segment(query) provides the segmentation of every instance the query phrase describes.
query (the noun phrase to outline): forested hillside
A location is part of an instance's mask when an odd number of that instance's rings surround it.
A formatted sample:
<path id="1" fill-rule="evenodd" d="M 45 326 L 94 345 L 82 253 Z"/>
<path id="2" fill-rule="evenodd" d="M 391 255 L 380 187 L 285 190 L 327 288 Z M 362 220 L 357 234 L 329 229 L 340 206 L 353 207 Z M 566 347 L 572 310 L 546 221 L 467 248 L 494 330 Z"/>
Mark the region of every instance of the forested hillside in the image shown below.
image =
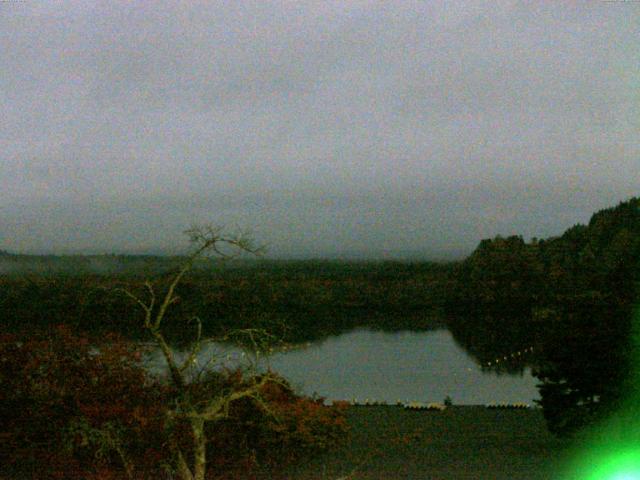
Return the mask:
<path id="1" fill-rule="evenodd" d="M 559 433 L 568 433 L 616 407 L 628 390 L 631 322 L 640 270 L 640 198 L 635 198 L 594 214 L 588 225 L 576 225 L 558 237 L 526 243 L 521 237 L 498 238 L 482 241 L 472 255 L 459 265 L 454 274 L 453 287 L 446 301 L 450 327 L 457 339 L 471 350 L 481 362 L 489 362 L 499 352 L 517 351 L 529 347 L 534 347 L 534 373 L 541 381 L 541 402 L 551 429 Z M 492 366 L 498 370 L 509 370 L 509 362 Z"/>

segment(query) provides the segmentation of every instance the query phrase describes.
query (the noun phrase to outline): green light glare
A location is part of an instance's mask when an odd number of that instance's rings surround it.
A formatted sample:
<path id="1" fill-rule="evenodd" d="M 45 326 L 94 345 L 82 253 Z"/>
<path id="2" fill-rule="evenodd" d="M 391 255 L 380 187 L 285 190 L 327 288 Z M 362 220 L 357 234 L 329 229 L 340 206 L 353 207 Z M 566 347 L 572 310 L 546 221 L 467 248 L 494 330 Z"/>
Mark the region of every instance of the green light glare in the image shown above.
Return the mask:
<path id="1" fill-rule="evenodd" d="M 614 474 L 614 476 L 610 477 L 610 480 L 640 480 L 640 474 L 636 470 L 635 472 L 631 472 L 627 473 L 623 472 L 622 473 Z"/>
<path id="2" fill-rule="evenodd" d="M 612 415 L 606 421 L 585 430 L 576 442 L 566 458 L 567 462 L 563 471 L 564 475 L 557 477 L 566 480 L 640 480 L 640 309 L 636 308 L 633 320 L 632 338 L 633 360 L 630 366 L 630 385 L 629 394 L 621 408 Z"/>
<path id="3" fill-rule="evenodd" d="M 583 450 L 582 453 L 573 464 L 569 474 L 561 478 L 571 480 L 640 480 L 640 448 L 636 448 L 632 450 L 616 450 L 614 446 L 609 451 L 605 452 L 590 448 L 588 453 Z"/>
<path id="4" fill-rule="evenodd" d="M 594 471 L 586 478 L 589 480 L 640 480 L 640 450 L 623 452 L 603 460 L 600 465 L 595 467 Z"/>

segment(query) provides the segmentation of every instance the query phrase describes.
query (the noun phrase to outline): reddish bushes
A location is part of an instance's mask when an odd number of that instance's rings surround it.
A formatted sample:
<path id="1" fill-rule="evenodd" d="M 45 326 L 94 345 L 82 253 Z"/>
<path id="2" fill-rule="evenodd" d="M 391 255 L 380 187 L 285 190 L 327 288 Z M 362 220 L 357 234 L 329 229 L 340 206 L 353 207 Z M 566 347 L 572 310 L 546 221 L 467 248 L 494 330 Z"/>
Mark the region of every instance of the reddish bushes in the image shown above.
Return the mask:
<path id="1" fill-rule="evenodd" d="M 219 473 L 225 472 L 229 478 L 234 478 L 237 472 L 256 467 L 273 472 L 281 469 L 311 454 L 331 448 L 345 439 L 348 429 L 344 415 L 345 406 L 337 407 L 323 406 L 323 399 L 313 399 L 295 394 L 284 379 L 280 378 L 276 381 L 268 383 L 263 387 L 261 394 L 264 404 L 248 400 L 236 402 L 231 409 L 229 419 L 210 427 L 209 457 Z"/>
<path id="2" fill-rule="evenodd" d="M 107 338 L 99 351 L 91 348 L 86 338 L 74 335 L 65 326 L 58 326 L 45 335 L 19 339 L 7 334 L 0 338 L 0 422 L 6 427 L 8 441 L 2 453 L 4 461 L 11 467 L 36 473 L 39 478 L 73 478 L 79 476 L 87 477 L 106 468 L 116 468 L 121 471 L 134 468 L 131 458 L 136 457 L 138 468 L 143 468 L 145 447 L 159 438 L 163 427 L 162 410 L 158 390 L 151 388 L 140 362 L 140 354 L 114 336 Z"/>
<path id="3" fill-rule="evenodd" d="M 168 428 L 166 414 L 172 406 L 171 397 L 177 393 L 170 388 L 150 381 L 141 363 L 140 353 L 115 336 L 108 337 L 98 349 L 92 348 L 86 337 L 75 335 L 66 327 L 60 326 L 43 335 L 30 337 L 0 336 L 0 426 L 0 460 L 5 471 L 41 479 L 85 478 L 99 480 L 133 478 L 163 478 L 165 468 L 171 469 L 172 459 L 168 446 L 170 440 L 181 442 L 184 451 L 189 452 L 189 429 Z M 280 467 L 308 453 L 334 444 L 347 430 L 340 408 L 323 407 L 321 402 L 295 395 L 284 381 L 264 385 L 260 403 L 247 398 L 232 404 L 227 419 L 207 426 L 208 454 L 211 475 L 227 474 L 257 466 Z M 210 374 L 207 380 L 191 387 L 192 395 L 218 395 L 221 389 L 238 388 L 244 380 L 239 372 Z"/>

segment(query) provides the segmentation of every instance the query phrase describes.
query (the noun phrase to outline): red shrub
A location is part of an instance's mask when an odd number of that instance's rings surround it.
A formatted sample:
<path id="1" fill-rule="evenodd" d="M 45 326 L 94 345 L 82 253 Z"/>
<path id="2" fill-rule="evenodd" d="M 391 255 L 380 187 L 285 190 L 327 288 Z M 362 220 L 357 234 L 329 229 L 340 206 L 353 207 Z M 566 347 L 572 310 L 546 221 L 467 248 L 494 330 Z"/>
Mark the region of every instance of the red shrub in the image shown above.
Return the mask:
<path id="1" fill-rule="evenodd" d="M 114 445 L 119 444 L 131 457 L 130 462 L 139 464 L 137 454 L 145 443 L 162 433 L 163 417 L 157 395 L 146 380 L 138 353 L 115 336 L 110 336 L 98 350 L 92 349 L 86 337 L 74 335 L 66 326 L 59 326 L 52 329 L 48 334 L 26 338 L 4 335 L 0 339 L 0 422 L 6 430 L 7 441 L 1 454 L 4 461 L 15 469 L 36 471 L 38 478 L 75 478 L 81 477 L 107 478 L 105 471 L 123 471 L 123 460 L 118 455 Z"/>
<path id="2" fill-rule="evenodd" d="M 212 426 L 209 436 L 210 458 L 215 471 L 220 474 L 224 472 L 232 478 L 234 471 L 247 471 L 260 467 L 270 470 L 279 470 L 309 454 L 328 449 L 337 444 L 347 436 L 348 428 L 344 415 L 344 406 L 324 406 L 322 398 L 316 400 L 296 395 L 284 379 L 278 377 L 277 381 L 267 383 L 262 389 L 261 395 L 264 405 L 251 400 L 237 401 L 230 410 L 230 419 Z"/>
<path id="3" fill-rule="evenodd" d="M 65 479 L 118 480 L 126 478 L 125 463 L 136 478 L 163 478 L 162 466 L 171 463 L 167 445 L 170 436 L 180 445 L 188 458 L 191 454 L 192 440 L 189 424 L 182 422 L 168 430 L 166 412 L 171 405 L 170 398 L 177 393 L 172 387 L 151 383 L 141 363 L 140 353 L 132 345 L 110 335 L 99 348 L 92 348 L 85 337 L 73 334 L 67 327 L 59 326 L 44 335 L 30 337 L 6 335 L 0 336 L 0 424 L 4 430 L 0 435 L 0 454 L 7 472 L 41 479 Z M 283 378 L 264 385 L 260 394 L 262 403 L 248 397 L 232 404 L 227 419 L 207 425 L 209 470 L 216 478 L 242 471 L 245 476 L 259 467 L 280 468 L 312 452 L 328 448 L 344 436 L 347 430 L 342 406 L 326 407 L 321 401 L 295 395 Z M 187 386 L 189 398 L 205 400 L 226 391 L 241 390 L 252 380 L 239 371 L 212 373 L 203 381 Z"/>

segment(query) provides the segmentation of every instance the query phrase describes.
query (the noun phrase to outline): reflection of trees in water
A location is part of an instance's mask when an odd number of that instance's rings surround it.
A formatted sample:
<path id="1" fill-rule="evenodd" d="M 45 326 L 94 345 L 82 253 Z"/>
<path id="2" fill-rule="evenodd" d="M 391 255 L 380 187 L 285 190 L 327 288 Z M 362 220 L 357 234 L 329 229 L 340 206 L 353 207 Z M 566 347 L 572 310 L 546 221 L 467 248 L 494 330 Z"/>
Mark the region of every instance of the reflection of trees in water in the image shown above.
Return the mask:
<path id="1" fill-rule="evenodd" d="M 501 374 L 523 374 L 525 367 L 532 366 L 534 359 L 534 351 L 532 351 L 534 344 L 531 329 L 522 327 L 530 323 L 525 320 L 507 316 L 492 316 L 487 315 L 479 322 L 477 317 L 469 317 L 457 316 L 449 319 L 448 327 L 457 345 L 464 349 L 481 367 L 483 371 Z"/>
<path id="2" fill-rule="evenodd" d="M 284 347 L 296 348 L 307 343 L 319 344 L 331 337 L 339 336 L 360 328 L 387 333 L 395 333 L 403 331 L 424 332 L 437 330 L 445 327 L 444 321 L 432 316 L 423 316 L 419 318 L 406 316 L 399 318 L 391 316 L 376 318 L 343 314 L 327 318 L 313 317 L 305 321 L 289 321 L 276 317 L 269 318 L 263 317 L 260 321 L 246 322 L 246 324 L 264 331 L 271 338 L 268 346 L 276 349 Z M 189 326 L 183 324 L 180 329 L 174 327 L 167 333 L 173 345 L 186 347 L 193 336 Z M 219 328 L 203 325 L 204 336 L 219 338 Z M 232 341 L 237 344 L 242 343 L 241 336 Z M 237 322 L 238 329 L 243 328 L 245 322 Z M 144 340 L 139 337 L 135 340 Z"/>

